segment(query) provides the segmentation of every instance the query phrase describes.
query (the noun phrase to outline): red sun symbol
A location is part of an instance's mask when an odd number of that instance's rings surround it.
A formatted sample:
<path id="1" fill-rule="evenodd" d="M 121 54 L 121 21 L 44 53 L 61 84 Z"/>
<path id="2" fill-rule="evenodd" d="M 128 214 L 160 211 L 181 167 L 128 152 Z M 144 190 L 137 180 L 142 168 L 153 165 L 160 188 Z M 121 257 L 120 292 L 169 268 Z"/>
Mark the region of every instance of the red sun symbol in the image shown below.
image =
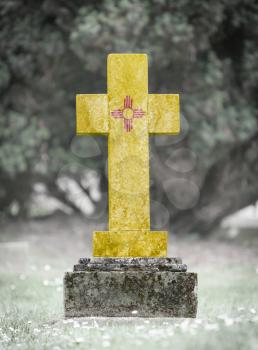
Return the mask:
<path id="1" fill-rule="evenodd" d="M 130 132 L 133 128 L 133 119 L 136 118 L 141 118 L 143 117 L 145 113 L 141 108 L 135 109 L 133 107 L 133 101 L 131 97 L 130 96 L 126 96 L 124 100 L 124 105 L 122 109 L 117 109 L 111 112 L 111 115 L 115 118 L 122 118 L 124 121 L 124 127 L 127 132 Z"/>

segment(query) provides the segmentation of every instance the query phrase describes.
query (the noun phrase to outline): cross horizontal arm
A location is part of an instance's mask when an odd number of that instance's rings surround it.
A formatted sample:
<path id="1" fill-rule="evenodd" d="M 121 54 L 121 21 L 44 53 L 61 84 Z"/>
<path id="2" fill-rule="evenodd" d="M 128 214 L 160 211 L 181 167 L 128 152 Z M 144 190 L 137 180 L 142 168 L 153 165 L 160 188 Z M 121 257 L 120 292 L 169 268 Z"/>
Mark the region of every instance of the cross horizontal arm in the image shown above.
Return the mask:
<path id="1" fill-rule="evenodd" d="M 180 130 L 179 104 L 179 95 L 175 94 L 148 94 L 148 105 L 149 127 L 149 133 L 158 134 L 179 134 Z"/>
<path id="2" fill-rule="evenodd" d="M 109 130 L 109 126 L 108 119 L 109 119 L 108 112 L 108 98 L 106 94 L 80 94 L 76 96 L 76 131 L 77 135 L 98 134 L 107 134 Z"/>

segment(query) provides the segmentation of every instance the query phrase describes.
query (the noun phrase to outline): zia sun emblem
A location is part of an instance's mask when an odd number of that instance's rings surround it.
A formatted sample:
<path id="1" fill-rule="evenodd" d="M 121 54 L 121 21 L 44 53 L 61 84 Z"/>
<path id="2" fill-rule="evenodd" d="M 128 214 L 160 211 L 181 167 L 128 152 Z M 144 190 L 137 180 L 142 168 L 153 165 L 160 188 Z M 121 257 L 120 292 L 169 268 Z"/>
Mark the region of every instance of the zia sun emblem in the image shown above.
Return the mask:
<path id="1" fill-rule="evenodd" d="M 115 118 L 119 118 L 123 119 L 124 123 L 124 129 L 128 132 L 130 132 L 133 128 L 133 119 L 137 118 L 141 118 L 143 117 L 145 113 L 141 108 L 135 109 L 133 107 L 133 101 L 131 97 L 130 96 L 126 96 L 124 100 L 124 105 L 122 109 L 117 109 L 111 112 L 111 115 Z"/>

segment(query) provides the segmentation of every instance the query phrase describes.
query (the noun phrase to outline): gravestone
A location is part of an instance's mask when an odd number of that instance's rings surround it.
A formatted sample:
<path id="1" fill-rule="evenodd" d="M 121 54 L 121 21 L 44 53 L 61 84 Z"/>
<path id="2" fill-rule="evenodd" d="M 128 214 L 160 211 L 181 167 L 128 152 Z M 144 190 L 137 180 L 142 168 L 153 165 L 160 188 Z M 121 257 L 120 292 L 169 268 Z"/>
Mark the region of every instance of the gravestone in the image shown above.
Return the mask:
<path id="1" fill-rule="evenodd" d="M 178 134 L 180 130 L 179 105 L 179 96 L 175 94 L 148 94 L 148 71 L 147 54 L 110 54 L 108 58 L 108 94 L 84 94 L 76 96 L 76 126 L 78 135 L 99 134 L 108 136 L 109 231 L 93 232 L 93 258 L 81 258 L 72 272 L 67 272 L 64 279 L 65 317 L 96 316 L 195 317 L 197 309 L 197 274 L 187 272 L 187 266 L 178 258 L 167 258 L 167 231 L 150 231 L 149 163 L 149 134 Z"/>

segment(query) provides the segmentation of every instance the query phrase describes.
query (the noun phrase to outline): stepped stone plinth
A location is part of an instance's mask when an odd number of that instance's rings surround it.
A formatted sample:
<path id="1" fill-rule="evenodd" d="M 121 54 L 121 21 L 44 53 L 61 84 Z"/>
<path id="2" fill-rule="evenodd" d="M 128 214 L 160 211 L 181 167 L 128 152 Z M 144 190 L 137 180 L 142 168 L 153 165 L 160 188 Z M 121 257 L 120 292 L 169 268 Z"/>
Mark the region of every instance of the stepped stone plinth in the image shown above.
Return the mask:
<path id="1" fill-rule="evenodd" d="M 75 265 L 73 272 L 67 272 L 64 279 L 65 293 L 65 317 L 109 316 L 126 317 L 130 316 L 147 317 L 195 317 L 197 310 L 197 273 L 186 272 L 188 267 L 182 263 L 181 258 L 96 258 L 90 259 L 84 258 L 79 260 L 79 264 Z"/>

